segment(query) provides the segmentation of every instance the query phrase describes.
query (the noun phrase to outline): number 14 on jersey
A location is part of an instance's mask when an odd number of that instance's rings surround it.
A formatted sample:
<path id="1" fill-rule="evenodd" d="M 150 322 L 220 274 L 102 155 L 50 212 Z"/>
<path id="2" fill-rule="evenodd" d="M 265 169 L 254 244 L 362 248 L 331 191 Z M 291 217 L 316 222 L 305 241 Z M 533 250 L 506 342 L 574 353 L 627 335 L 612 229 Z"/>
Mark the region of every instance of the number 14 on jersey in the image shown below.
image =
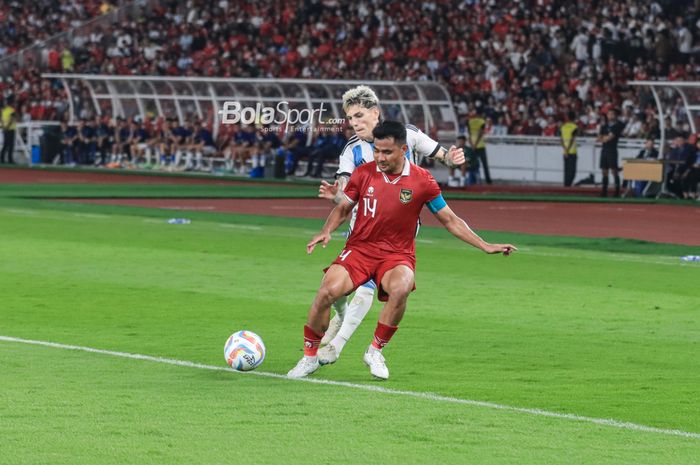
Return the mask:
<path id="1" fill-rule="evenodd" d="M 364 216 L 370 216 L 369 213 L 371 213 L 371 217 L 374 218 L 375 216 L 377 203 L 377 199 L 372 199 L 365 197 L 363 197 L 364 205 Z"/>

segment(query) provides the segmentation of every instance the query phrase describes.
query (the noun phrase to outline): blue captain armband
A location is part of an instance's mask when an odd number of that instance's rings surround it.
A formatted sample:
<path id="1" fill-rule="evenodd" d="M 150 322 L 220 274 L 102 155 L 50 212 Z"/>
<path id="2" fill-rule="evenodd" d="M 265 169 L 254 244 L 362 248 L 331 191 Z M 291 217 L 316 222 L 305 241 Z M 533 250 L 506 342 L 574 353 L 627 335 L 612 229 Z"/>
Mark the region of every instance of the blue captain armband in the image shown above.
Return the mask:
<path id="1" fill-rule="evenodd" d="M 447 205 L 441 193 L 438 196 L 426 203 L 426 204 L 430 211 L 434 214 L 441 210 L 443 208 L 447 206 Z"/>

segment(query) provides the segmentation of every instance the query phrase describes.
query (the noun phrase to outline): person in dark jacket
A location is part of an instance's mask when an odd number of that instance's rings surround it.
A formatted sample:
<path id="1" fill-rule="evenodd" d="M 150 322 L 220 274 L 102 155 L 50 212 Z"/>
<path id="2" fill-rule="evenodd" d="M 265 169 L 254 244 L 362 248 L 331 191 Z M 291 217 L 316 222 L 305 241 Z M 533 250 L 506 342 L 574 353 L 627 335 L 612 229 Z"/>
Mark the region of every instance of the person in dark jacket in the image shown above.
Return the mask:
<path id="1" fill-rule="evenodd" d="M 648 137 L 645 141 L 644 148 L 640 150 L 636 158 L 638 159 L 651 160 L 658 159 L 659 152 L 654 146 L 654 140 L 652 137 Z M 634 181 L 634 187 L 635 197 L 642 197 L 647 185 L 648 185 L 648 181 Z"/>

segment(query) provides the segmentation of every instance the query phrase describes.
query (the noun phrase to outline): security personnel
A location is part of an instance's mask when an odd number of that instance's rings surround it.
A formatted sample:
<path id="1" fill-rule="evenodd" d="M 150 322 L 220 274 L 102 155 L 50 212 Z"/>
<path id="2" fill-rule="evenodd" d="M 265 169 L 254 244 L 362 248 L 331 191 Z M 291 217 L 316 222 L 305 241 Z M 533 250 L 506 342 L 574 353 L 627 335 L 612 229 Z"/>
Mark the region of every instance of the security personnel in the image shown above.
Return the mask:
<path id="1" fill-rule="evenodd" d="M 14 164 L 13 157 L 16 127 L 16 111 L 13 105 L 13 97 L 8 97 L 1 113 L 1 120 L 4 136 L 2 149 L 0 152 L 0 163 Z"/>
<path id="2" fill-rule="evenodd" d="M 469 141 L 469 145 L 474 151 L 475 156 L 477 157 L 483 167 L 485 180 L 487 184 L 492 184 L 487 160 L 485 138 L 485 128 L 486 122 L 482 115 L 482 111 L 477 107 L 472 117 L 468 121 Z"/>
<path id="3" fill-rule="evenodd" d="M 564 186 L 569 187 L 572 185 L 576 174 L 577 160 L 577 145 L 576 138 L 578 135 L 578 125 L 574 122 L 575 118 L 575 114 L 573 111 L 569 111 L 567 115 L 567 120 L 560 128 L 560 139 L 563 150 L 564 170 Z"/>

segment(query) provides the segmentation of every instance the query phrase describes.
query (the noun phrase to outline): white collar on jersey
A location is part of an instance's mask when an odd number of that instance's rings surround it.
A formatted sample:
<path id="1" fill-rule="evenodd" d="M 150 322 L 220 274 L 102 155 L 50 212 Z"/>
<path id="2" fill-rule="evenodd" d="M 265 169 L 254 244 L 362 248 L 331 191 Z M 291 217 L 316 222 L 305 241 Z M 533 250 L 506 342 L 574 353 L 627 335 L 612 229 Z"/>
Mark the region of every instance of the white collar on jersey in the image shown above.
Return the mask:
<path id="1" fill-rule="evenodd" d="M 406 158 L 405 161 L 403 169 L 401 175 L 396 178 L 393 181 L 389 179 L 387 175 L 379 169 L 378 165 L 376 166 L 376 170 L 377 172 L 381 172 L 383 176 L 386 183 L 395 184 L 399 181 L 401 177 L 410 175 L 410 161 Z"/>

